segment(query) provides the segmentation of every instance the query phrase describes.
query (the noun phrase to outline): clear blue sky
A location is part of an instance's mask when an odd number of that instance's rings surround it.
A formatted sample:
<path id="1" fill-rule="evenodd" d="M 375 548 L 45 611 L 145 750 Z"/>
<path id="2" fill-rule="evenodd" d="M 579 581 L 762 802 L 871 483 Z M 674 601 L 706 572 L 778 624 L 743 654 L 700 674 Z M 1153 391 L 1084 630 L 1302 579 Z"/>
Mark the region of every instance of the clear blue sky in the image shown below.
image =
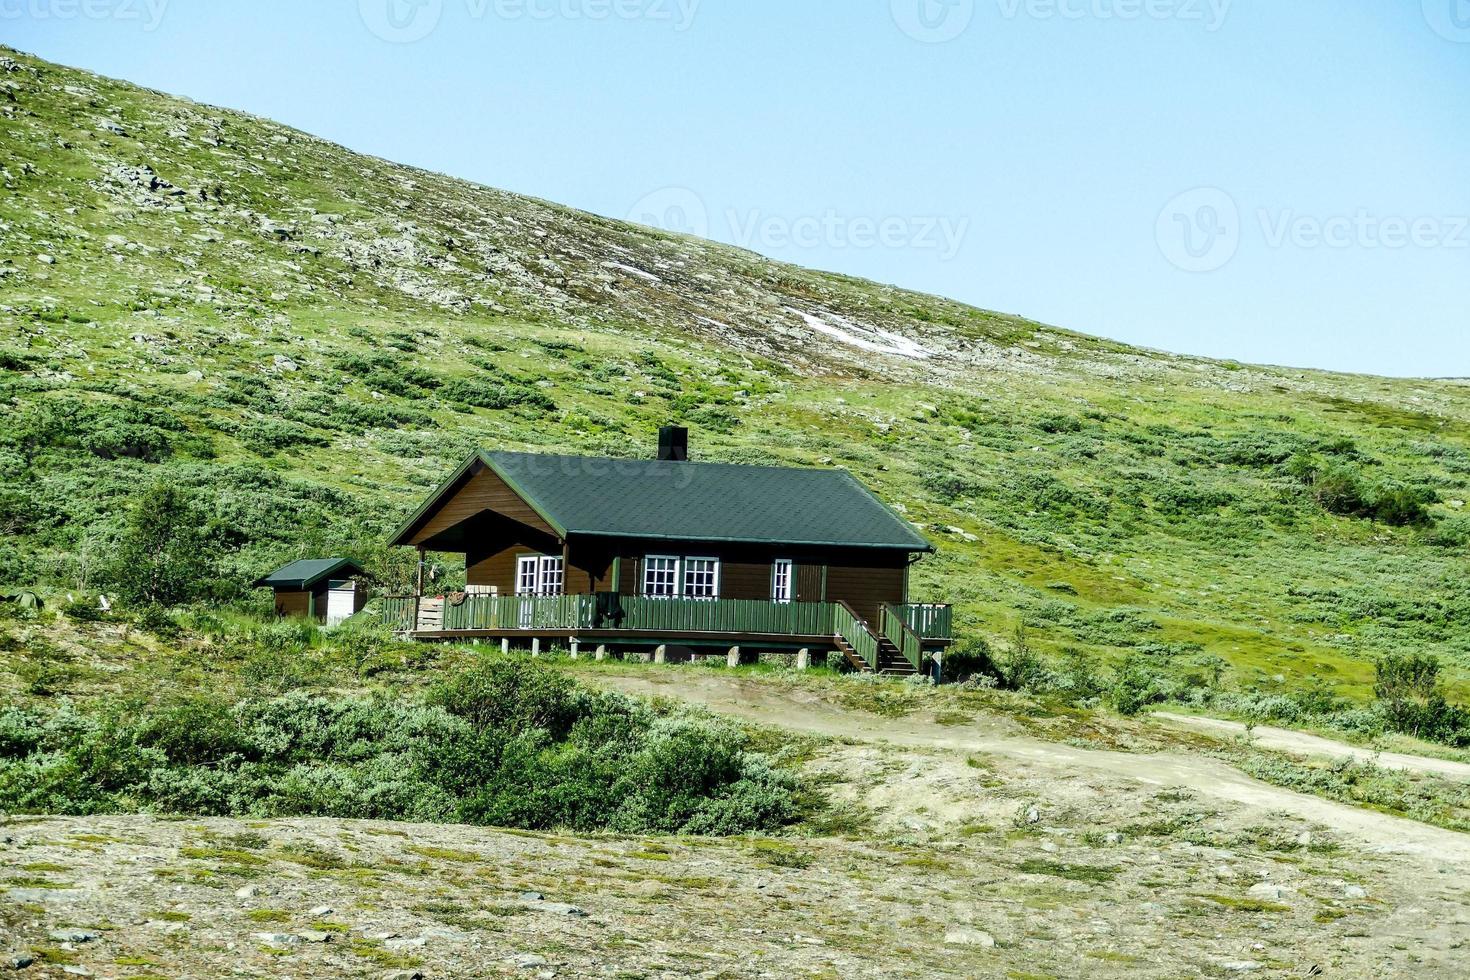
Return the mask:
<path id="1" fill-rule="evenodd" d="M 0 39 L 44 57 L 276 119 L 364 151 L 617 217 L 649 215 L 805 265 L 860 275 L 1143 345 L 1245 360 L 1404 375 L 1470 375 L 1470 0 L 483 0 L 0 0 Z"/>

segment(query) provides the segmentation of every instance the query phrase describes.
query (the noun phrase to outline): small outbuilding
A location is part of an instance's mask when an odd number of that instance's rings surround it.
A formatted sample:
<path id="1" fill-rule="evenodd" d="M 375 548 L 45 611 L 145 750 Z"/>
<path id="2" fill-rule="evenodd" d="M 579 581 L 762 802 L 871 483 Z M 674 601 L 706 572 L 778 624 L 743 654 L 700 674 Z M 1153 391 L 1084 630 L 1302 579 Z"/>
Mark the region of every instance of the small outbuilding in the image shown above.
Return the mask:
<path id="1" fill-rule="evenodd" d="M 254 586 L 274 589 L 276 611 L 279 616 L 312 619 L 330 626 L 338 624 L 362 609 L 368 597 L 361 581 L 365 571 L 353 560 L 342 558 L 306 559 L 295 561 L 256 581 Z"/>

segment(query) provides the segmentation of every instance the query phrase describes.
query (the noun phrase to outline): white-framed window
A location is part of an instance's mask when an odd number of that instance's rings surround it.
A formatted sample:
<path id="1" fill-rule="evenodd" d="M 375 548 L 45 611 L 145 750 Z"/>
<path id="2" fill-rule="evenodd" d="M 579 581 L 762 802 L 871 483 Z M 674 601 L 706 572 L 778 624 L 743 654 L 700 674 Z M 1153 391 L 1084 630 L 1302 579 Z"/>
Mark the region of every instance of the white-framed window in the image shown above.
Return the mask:
<path id="1" fill-rule="evenodd" d="M 565 577 L 564 562 L 560 556 L 520 556 L 517 561 L 516 594 L 520 596 L 558 596 L 563 593 Z"/>
<path id="2" fill-rule="evenodd" d="M 708 599 L 719 598 L 720 563 L 718 559 L 708 558 L 685 558 L 684 562 L 683 581 L 683 594 L 685 598 Z"/>
<path id="3" fill-rule="evenodd" d="M 647 556 L 644 561 L 643 594 L 649 597 L 670 598 L 679 596 L 680 574 L 680 559 L 676 557 L 662 556 Z"/>
<path id="4" fill-rule="evenodd" d="M 540 556 L 524 556 L 517 559 L 516 594 L 520 596 L 534 596 L 539 592 Z"/>
<path id="5" fill-rule="evenodd" d="M 776 560 L 773 567 L 772 588 L 772 601 L 779 603 L 789 603 L 793 601 L 794 587 L 794 563 L 790 560 Z"/>
<path id="6" fill-rule="evenodd" d="M 541 561 L 540 576 L 540 596 L 559 596 L 563 594 L 565 577 L 564 562 L 561 557 L 543 557 Z"/>

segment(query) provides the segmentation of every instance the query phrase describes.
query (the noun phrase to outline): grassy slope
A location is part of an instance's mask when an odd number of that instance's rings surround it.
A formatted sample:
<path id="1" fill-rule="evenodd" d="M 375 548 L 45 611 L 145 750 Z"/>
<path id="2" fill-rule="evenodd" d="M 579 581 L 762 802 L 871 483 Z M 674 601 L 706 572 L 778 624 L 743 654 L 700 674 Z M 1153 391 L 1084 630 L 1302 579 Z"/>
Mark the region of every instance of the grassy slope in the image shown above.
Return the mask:
<path id="1" fill-rule="evenodd" d="M 1240 681 L 1319 677 L 1361 695 L 1378 652 L 1438 651 L 1470 677 L 1464 525 L 1454 502 L 1470 499 L 1470 399 L 1464 386 L 1250 367 L 1143 351 L 874 284 L 785 266 L 736 250 L 643 229 L 361 156 L 270 122 L 165 96 L 12 53 L 0 65 L 0 308 L 1 392 L 15 423 L 62 435 L 0 446 L 0 578 L 73 589 L 105 552 L 127 497 L 159 472 L 207 489 L 217 515 L 243 529 L 238 576 L 300 553 L 352 549 L 390 570 L 376 542 L 474 444 L 620 454 L 646 453 L 656 424 L 686 419 L 704 458 L 844 464 L 927 529 L 942 551 L 916 571 L 915 597 L 954 600 L 966 631 L 1000 637 L 1024 616 L 1044 647 L 1076 646 L 1116 658 L 1136 643 L 1197 644 L 1232 661 Z M 1325 515 L 1279 465 L 1294 449 L 1350 439 L 1368 477 L 1432 486 L 1441 496 L 1434 529 L 1401 529 Z M 153 408 L 181 430 L 146 421 L 166 444 L 148 463 L 88 448 L 88 405 Z M 867 354 L 808 330 L 793 310 L 903 333 L 937 352 L 927 362 Z M 468 409 L 443 394 L 454 378 L 540 389 L 557 408 Z"/>

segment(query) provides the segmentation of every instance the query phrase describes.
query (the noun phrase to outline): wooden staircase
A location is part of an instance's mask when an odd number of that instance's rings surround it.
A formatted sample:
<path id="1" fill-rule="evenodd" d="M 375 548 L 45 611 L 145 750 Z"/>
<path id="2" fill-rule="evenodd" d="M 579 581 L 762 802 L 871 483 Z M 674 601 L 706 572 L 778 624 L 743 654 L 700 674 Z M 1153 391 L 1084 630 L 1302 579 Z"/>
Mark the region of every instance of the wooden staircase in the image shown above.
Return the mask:
<path id="1" fill-rule="evenodd" d="M 919 671 L 903 654 L 899 647 L 886 636 L 873 630 L 865 620 L 858 620 L 863 630 L 877 643 L 877 671 L 840 632 L 834 636 L 835 645 L 854 669 L 864 673 L 875 673 L 888 676 L 915 676 Z M 850 612 L 852 607 L 846 607 Z"/>

